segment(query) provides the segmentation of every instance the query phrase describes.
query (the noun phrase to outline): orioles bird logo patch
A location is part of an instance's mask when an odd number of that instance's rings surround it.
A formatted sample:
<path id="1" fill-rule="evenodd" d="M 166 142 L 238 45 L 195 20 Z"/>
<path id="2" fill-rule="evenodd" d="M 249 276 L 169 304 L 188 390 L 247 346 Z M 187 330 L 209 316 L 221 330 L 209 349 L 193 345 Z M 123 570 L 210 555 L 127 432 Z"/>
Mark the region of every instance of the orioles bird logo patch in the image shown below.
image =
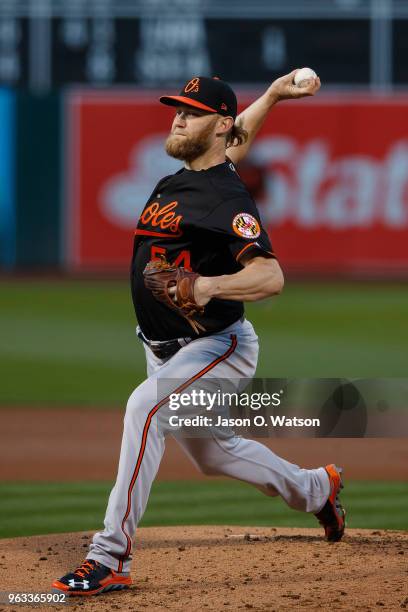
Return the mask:
<path id="1" fill-rule="evenodd" d="M 233 220 L 232 225 L 234 232 L 241 237 L 252 239 L 259 237 L 260 233 L 260 226 L 256 218 L 248 213 L 243 212 L 236 215 Z"/>

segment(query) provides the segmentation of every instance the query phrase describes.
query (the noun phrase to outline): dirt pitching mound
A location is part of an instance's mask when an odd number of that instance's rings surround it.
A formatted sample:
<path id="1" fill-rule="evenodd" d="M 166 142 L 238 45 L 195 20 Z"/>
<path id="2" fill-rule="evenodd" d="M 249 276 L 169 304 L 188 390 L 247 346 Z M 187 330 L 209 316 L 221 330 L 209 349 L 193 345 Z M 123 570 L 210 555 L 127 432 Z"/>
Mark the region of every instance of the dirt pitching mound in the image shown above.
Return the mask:
<path id="1" fill-rule="evenodd" d="M 408 609 L 408 533 L 393 531 L 349 530 L 342 542 L 330 546 L 323 540 L 320 529 L 300 529 L 240 527 L 209 527 L 140 528 L 135 548 L 132 575 L 135 584 L 130 590 L 88 598 L 77 598 L 69 608 L 58 606 L 41 610 L 89 610 L 101 612 L 115 610 L 150 611 L 168 610 L 181 611 L 261 610 L 269 612 L 302 608 L 312 610 L 373 610 L 379 607 L 386 610 Z M 0 540 L 0 589 L 15 592 L 48 592 L 53 579 L 58 578 L 79 563 L 85 555 L 92 533 L 73 533 Z M 0 605 L 0 611 L 9 612 L 14 608 Z"/>

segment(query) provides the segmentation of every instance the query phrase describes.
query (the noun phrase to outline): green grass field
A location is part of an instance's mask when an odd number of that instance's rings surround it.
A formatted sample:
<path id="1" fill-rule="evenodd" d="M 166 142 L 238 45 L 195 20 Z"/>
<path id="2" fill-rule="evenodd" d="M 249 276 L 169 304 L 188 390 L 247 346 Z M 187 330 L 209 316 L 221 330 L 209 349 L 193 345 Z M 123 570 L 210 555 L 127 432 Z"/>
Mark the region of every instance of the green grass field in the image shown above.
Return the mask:
<path id="1" fill-rule="evenodd" d="M 212 524 L 266 526 L 317 527 L 316 519 L 311 515 L 290 510 L 279 498 L 269 498 L 245 484 L 233 481 L 210 481 L 205 482 L 156 482 L 153 487 L 148 507 L 141 526 Z M 84 482 L 80 483 L 32 483 L 0 484 L 0 538 L 38 534 L 101 529 L 111 483 Z M 342 498 L 348 513 L 348 524 L 349 528 L 408 529 L 407 501 L 408 497 L 408 484 L 395 482 L 355 482 L 348 482 Z"/>
<path id="2" fill-rule="evenodd" d="M 124 281 L 59 280 L 55 281 L 21 280 L 0 281 L 0 408 L 13 406 L 56 407 L 85 405 L 99 408 L 116 406 L 122 409 L 132 389 L 145 378 L 144 352 L 135 335 L 135 322 L 128 283 Z M 247 315 L 254 325 L 262 344 L 257 377 L 312 377 L 369 378 L 406 377 L 408 334 L 408 293 L 405 285 L 394 283 L 312 283 L 288 282 L 282 295 L 275 299 L 247 306 Z M 280 499 L 267 498 L 251 488 L 235 481 L 155 483 L 143 525 L 218 524 L 315 526 L 315 518 L 289 510 Z M 95 529 L 101 526 L 110 484 L 89 482 L 64 484 L 0 484 L 0 537 L 32 534 Z M 350 482 L 343 497 L 349 508 L 349 527 L 407 529 L 407 485 L 400 483 Z"/>
<path id="3" fill-rule="evenodd" d="M 61 405 L 123 406 L 130 392 L 145 376 L 144 353 L 135 335 L 135 322 L 128 284 L 124 281 L 3 281 L 1 285 L 0 318 L 0 405 Z M 247 315 L 254 324 L 261 342 L 261 353 L 257 376 L 265 377 L 405 377 L 407 372 L 408 316 L 408 292 L 403 284 L 369 283 L 310 283 L 288 282 L 283 294 L 277 298 L 248 306 Z"/>

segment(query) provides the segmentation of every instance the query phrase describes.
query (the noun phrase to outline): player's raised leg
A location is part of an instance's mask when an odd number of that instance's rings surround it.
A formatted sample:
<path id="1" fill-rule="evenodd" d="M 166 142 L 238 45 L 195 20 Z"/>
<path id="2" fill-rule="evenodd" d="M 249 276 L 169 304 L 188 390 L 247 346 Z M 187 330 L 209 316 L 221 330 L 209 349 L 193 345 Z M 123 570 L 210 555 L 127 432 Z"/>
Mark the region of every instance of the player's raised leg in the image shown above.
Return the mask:
<path id="1" fill-rule="evenodd" d="M 287 461 L 259 442 L 231 435 L 222 437 L 217 435 L 203 438 L 190 438 L 180 435 L 174 436 L 199 470 L 208 475 L 222 475 L 243 481 L 256 487 L 268 496 L 281 496 L 290 507 L 297 510 L 314 513 L 324 528 L 327 540 L 332 542 L 340 540 L 344 532 L 345 522 L 345 512 L 340 503 L 338 496 L 343 485 L 341 479 L 341 470 L 332 465 L 315 469 L 305 469 Z"/>
<path id="2" fill-rule="evenodd" d="M 287 461 L 262 444 L 254 440 L 231 435 L 223 437 L 199 438 L 183 438 L 176 436 L 177 440 L 200 470 L 209 475 L 221 475 L 238 479 L 253 485 L 269 496 L 276 496 L 280 495 L 291 508 L 302 511 L 316 513 L 320 511 L 328 498 L 330 491 L 329 480 L 325 469 L 321 467 L 314 469 L 304 469 Z"/>

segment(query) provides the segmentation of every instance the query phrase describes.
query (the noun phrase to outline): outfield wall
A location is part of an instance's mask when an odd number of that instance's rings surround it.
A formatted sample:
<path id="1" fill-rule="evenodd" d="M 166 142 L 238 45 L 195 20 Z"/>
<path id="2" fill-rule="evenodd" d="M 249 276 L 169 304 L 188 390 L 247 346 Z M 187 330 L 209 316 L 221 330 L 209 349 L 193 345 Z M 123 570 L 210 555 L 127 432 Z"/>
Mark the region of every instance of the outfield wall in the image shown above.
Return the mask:
<path id="1" fill-rule="evenodd" d="M 272 241 L 285 270 L 338 274 L 404 272 L 408 263 L 408 124 L 405 120 L 408 98 L 330 97 L 319 98 L 280 104 L 270 114 L 242 171 L 252 188 L 264 220 L 271 232 Z M 67 135 L 68 148 L 67 221 L 69 229 L 66 254 L 69 270 L 128 268 L 132 236 L 140 212 L 158 180 L 180 167 L 180 163 L 167 157 L 162 147 L 173 115 L 173 110 L 157 106 L 156 95 L 142 95 L 130 92 L 114 93 L 110 91 L 95 93 L 77 92 L 67 99 L 68 126 Z M 243 107 L 255 96 L 247 96 Z"/>

